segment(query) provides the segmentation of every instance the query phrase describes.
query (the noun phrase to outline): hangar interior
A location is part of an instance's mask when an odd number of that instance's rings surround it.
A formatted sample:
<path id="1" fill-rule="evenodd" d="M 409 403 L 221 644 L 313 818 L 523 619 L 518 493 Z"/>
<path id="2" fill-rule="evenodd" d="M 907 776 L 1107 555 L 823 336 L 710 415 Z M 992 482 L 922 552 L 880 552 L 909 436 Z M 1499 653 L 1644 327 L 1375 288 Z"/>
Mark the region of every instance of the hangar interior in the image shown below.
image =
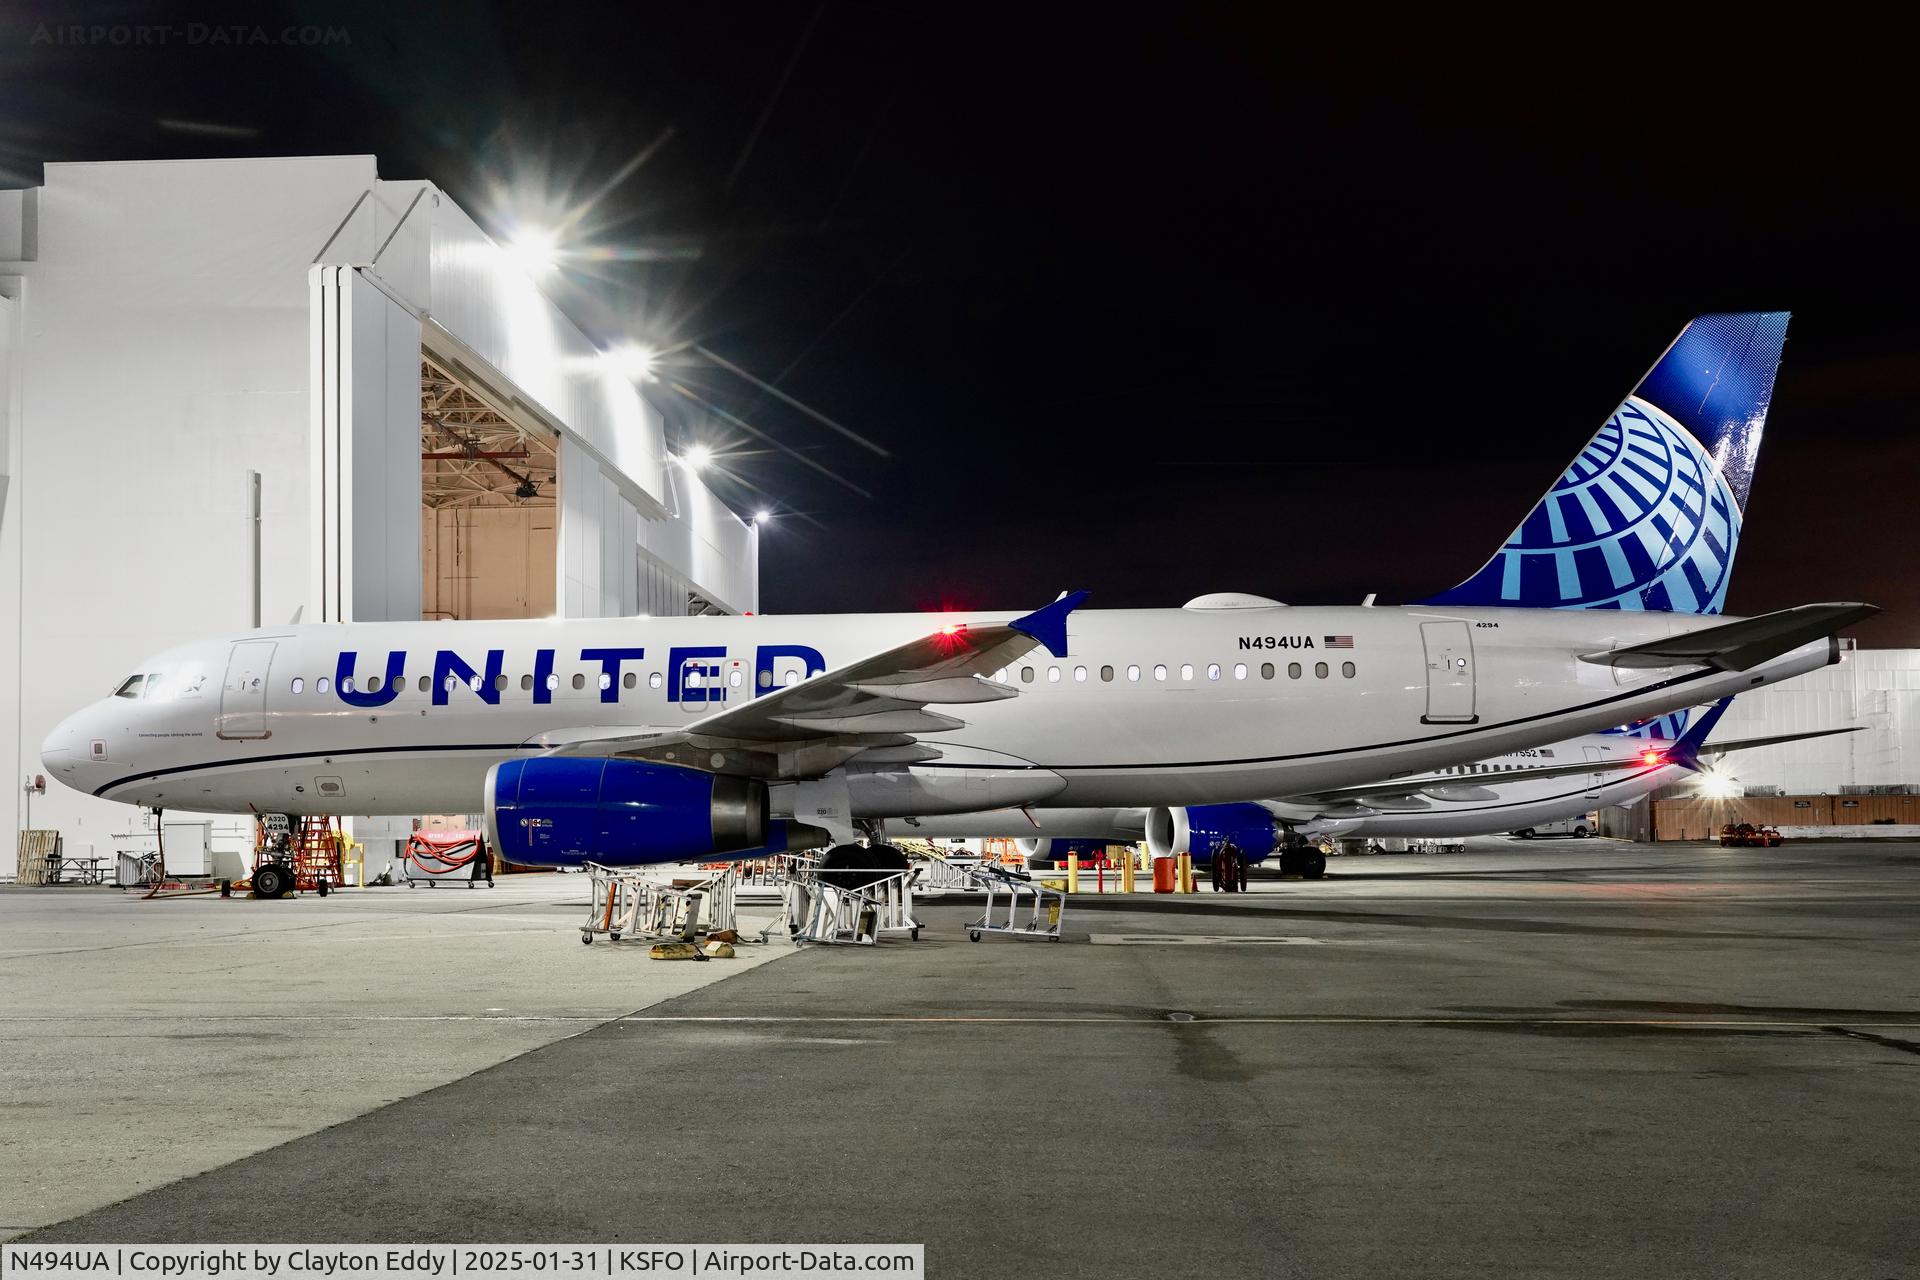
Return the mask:
<path id="1" fill-rule="evenodd" d="M 27 791 L 45 733 L 78 702 L 101 695 L 140 658 L 179 642 L 288 621 L 622 616 L 757 611 L 759 534 L 669 454 L 667 422 L 632 365 L 598 346 L 544 292 L 535 275 L 430 182 L 382 180 L 373 155 L 47 165 L 42 187 L 0 191 L 0 595 L 22 622 L 0 630 L 0 772 L 16 779 L 0 812 L 0 841 L 11 847 L 23 826 L 59 828 L 70 851 L 109 855 L 138 835 L 132 810 L 51 785 L 42 796 Z M 413 824 L 406 819 L 354 820 L 372 878 Z M 216 846 L 251 847 L 250 821 L 206 814 Z"/>

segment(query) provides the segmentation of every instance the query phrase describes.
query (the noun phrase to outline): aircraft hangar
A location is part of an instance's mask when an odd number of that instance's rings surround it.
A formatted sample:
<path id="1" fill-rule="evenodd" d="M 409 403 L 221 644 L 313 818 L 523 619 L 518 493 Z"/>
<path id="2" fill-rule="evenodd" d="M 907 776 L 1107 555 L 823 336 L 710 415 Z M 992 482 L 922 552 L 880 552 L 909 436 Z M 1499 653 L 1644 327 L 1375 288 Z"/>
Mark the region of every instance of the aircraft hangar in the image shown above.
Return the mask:
<path id="1" fill-rule="evenodd" d="M 587 336 L 539 287 L 540 268 L 501 246 L 431 181 L 382 179 L 373 155 L 46 165 L 44 185 L 0 192 L 0 597 L 21 623 L 0 629 L 0 775 L 33 780 L 41 741 L 80 691 L 168 644 L 212 633 L 303 622 L 753 613 L 758 599 L 758 533 L 675 457 L 684 428 L 648 396 L 644 351 Z M 0 815 L 0 837 L 10 848 L 25 825 L 62 829 L 67 846 L 108 855 L 129 826 L 124 808 L 58 787 L 33 795 L 16 784 Z M 387 868 L 409 821 L 359 819 L 369 879 Z M 251 847 L 250 822 L 208 814 L 214 841 Z"/>

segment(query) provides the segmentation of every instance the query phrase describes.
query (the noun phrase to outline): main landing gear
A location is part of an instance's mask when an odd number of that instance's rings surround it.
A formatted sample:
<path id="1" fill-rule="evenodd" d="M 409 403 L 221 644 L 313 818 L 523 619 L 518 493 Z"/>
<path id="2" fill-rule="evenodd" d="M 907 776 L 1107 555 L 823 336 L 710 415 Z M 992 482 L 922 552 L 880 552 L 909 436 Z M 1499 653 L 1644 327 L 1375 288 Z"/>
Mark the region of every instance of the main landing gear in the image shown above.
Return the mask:
<path id="1" fill-rule="evenodd" d="M 1293 837 L 1282 849 L 1279 856 L 1279 865 L 1282 875 L 1298 875 L 1305 879 L 1316 880 L 1325 877 L 1326 859 L 1324 853 L 1317 847 L 1298 837 Z"/>
<path id="2" fill-rule="evenodd" d="M 870 845 L 851 843 L 835 845 L 824 854 L 819 862 L 818 873 L 822 881 L 844 890 L 858 889 L 887 877 L 903 873 L 910 869 L 909 859 L 903 850 L 889 843 L 877 842 Z"/>

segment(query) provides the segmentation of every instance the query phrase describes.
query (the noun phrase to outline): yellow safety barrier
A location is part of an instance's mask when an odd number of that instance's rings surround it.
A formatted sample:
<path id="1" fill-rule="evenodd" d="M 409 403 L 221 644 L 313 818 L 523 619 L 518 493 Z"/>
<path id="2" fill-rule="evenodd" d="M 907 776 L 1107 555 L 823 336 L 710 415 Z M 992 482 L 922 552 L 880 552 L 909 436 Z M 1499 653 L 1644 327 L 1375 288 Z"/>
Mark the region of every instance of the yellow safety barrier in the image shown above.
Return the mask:
<path id="1" fill-rule="evenodd" d="M 1080 862 L 1078 853 L 1070 853 L 1067 862 L 1067 892 L 1074 893 L 1079 893 L 1079 872 Z"/>
<path id="2" fill-rule="evenodd" d="M 1182 853 L 1177 858 L 1177 892 L 1191 894 L 1196 892 L 1191 853 Z"/>

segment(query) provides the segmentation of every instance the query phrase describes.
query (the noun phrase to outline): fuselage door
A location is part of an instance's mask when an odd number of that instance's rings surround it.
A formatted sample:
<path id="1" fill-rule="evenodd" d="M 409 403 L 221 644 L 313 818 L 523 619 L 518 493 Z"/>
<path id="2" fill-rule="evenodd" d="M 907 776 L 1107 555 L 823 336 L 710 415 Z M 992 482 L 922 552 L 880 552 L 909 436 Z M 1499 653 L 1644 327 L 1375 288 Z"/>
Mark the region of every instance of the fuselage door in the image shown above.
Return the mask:
<path id="1" fill-rule="evenodd" d="M 1585 798 L 1592 799 L 1598 798 L 1605 781 L 1604 773 L 1596 772 L 1588 776 L 1589 785 L 1584 794 Z M 1584 750 L 1587 761 L 1591 763 L 1602 760 L 1606 753 L 1599 747 L 1587 746 Z"/>
<path id="2" fill-rule="evenodd" d="M 227 740 L 263 739 L 271 735 L 267 726 L 266 705 L 270 664 L 276 647 L 276 641 L 241 641 L 232 646 L 222 691 L 217 737 Z"/>
<path id="3" fill-rule="evenodd" d="M 678 673 L 677 688 L 677 701 L 682 710 L 692 715 L 701 715 L 722 709 L 726 702 L 727 690 L 721 660 L 714 657 L 699 655 L 685 658 Z"/>
<path id="4" fill-rule="evenodd" d="M 1469 624 L 1457 621 L 1422 622 L 1421 629 L 1427 669 L 1427 711 L 1421 722 L 1429 724 L 1476 723 L 1474 662 Z"/>

